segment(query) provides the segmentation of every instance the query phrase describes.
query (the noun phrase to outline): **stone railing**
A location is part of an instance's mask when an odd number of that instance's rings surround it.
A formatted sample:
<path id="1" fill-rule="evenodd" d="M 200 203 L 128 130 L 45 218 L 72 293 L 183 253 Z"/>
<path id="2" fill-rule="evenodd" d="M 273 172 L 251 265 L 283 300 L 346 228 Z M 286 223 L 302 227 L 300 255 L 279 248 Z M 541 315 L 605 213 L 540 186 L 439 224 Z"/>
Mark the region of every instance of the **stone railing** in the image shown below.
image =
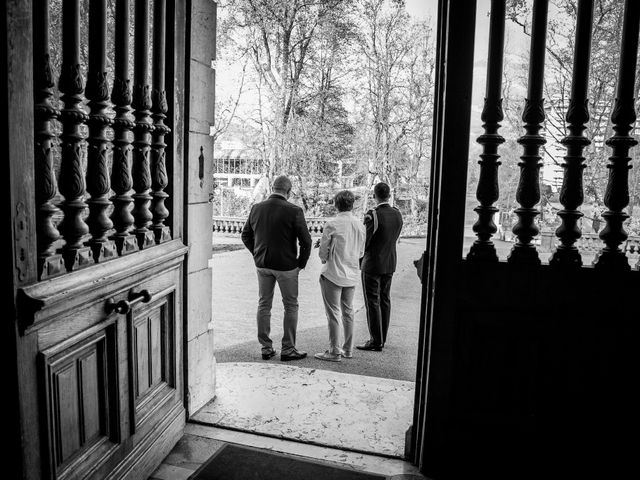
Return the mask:
<path id="1" fill-rule="evenodd" d="M 602 248 L 604 244 L 597 233 L 586 233 L 578 240 L 577 245 L 579 250 L 597 252 Z M 621 245 L 622 250 L 629 254 L 640 254 L 640 236 L 629 236 L 625 243 Z"/>
<path id="2" fill-rule="evenodd" d="M 602 249 L 604 244 L 597 233 L 583 233 L 576 243 L 576 245 L 581 252 L 585 252 L 596 253 Z M 544 231 L 538 236 L 537 236 L 533 243 L 541 246 L 541 250 L 550 252 L 556 248 L 557 238 L 553 231 Z M 629 236 L 625 243 L 621 245 L 622 250 L 629 255 L 636 255 L 640 254 L 640 236 Z"/>
<path id="3" fill-rule="evenodd" d="M 244 225 L 246 221 L 246 217 L 233 217 L 213 216 L 213 233 L 234 234 L 241 234 Z M 321 217 L 307 217 L 306 220 L 310 234 L 321 234 L 323 231 L 323 227 L 326 219 Z"/>
<path id="4" fill-rule="evenodd" d="M 240 234 L 244 225 L 246 218 L 240 217 L 219 217 L 213 216 L 213 233 Z"/>

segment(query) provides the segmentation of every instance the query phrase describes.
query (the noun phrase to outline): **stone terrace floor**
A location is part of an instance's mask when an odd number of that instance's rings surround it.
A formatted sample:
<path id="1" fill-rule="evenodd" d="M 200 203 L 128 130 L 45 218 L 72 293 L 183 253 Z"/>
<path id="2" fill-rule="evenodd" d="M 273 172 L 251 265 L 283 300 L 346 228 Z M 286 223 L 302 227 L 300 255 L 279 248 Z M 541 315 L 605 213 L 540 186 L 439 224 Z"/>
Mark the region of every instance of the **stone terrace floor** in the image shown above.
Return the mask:
<path id="1" fill-rule="evenodd" d="M 420 257 L 425 247 L 425 238 L 401 239 L 398 248 L 398 266 L 392 282 L 392 318 L 385 349 L 383 353 L 354 351 L 354 358 L 337 363 L 320 361 L 313 358 L 314 353 L 322 352 L 328 348 L 328 328 L 319 283 L 321 263 L 318 257 L 318 249 L 313 249 L 307 268 L 299 274 L 299 317 L 297 335 L 297 348 L 310 353 L 307 359 L 289 363 L 298 367 L 313 368 L 406 381 L 414 381 L 417 356 L 417 342 L 419 327 L 420 295 L 421 287 L 412 261 Z M 257 280 L 252 258 L 246 248 L 212 255 L 210 263 L 213 270 L 213 284 L 212 288 L 214 353 L 218 363 L 258 362 L 262 363 L 260 347 L 256 337 L 256 322 L 255 318 L 258 295 Z M 362 287 L 358 284 L 354 298 L 355 320 L 355 343 L 359 344 L 368 339 Z M 276 288 L 272 309 L 271 334 L 275 349 L 279 350 L 282 333 L 283 306 L 278 288 Z M 239 237 L 214 237 L 214 242 L 239 246 Z M 269 363 L 280 364 L 278 357 L 274 357 Z"/>

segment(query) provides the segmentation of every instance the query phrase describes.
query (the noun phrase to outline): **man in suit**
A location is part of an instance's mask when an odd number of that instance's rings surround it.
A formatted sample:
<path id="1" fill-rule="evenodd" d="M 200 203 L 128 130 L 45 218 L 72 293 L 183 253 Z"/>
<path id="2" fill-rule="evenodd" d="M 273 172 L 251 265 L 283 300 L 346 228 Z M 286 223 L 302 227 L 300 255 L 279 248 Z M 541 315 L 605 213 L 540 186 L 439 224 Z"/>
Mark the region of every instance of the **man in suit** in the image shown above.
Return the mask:
<path id="1" fill-rule="evenodd" d="M 297 350 L 295 346 L 298 315 L 298 272 L 305 268 L 311 252 L 311 239 L 302 209 L 288 201 L 292 189 L 291 181 L 285 176 L 279 176 L 274 181 L 271 195 L 264 201 L 254 205 L 244 226 L 241 237 L 244 244 L 253 256 L 257 271 L 259 291 L 259 298 L 257 314 L 258 339 L 262 347 L 262 358 L 266 360 L 276 355 L 276 350 L 272 346 L 272 341 L 269 336 L 272 302 L 276 281 L 280 289 L 285 310 L 283 324 L 284 331 L 280 357 L 282 361 L 298 360 L 306 357 L 308 353 Z"/>
<path id="2" fill-rule="evenodd" d="M 389 204 L 390 189 L 387 184 L 382 182 L 375 185 L 374 190 L 375 207 L 367 212 L 364 219 L 366 230 L 365 252 L 360 265 L 370 339 L 363 344 L 355 347 L 362 350 L 381 352 L 386 341 L 390 318 L 390 290 L 393 274 L 396 268 L 397 260 L 396 246 L 403 224 L 402 215 L 397 209 Z"/>

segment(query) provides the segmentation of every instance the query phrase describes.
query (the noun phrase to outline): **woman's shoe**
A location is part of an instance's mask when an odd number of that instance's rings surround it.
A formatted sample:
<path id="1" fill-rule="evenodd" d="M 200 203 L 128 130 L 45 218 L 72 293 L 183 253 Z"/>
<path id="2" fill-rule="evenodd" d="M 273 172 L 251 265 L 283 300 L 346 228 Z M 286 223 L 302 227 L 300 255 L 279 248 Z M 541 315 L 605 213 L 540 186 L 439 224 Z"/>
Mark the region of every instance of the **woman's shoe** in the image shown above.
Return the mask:
<path id="1" fill-rule="evenodd" d="M 313 356 L 317 359 L 328 361 L 336 362 L 340 362 L 341 360 L 341 355 L 339 354 L 334 354 L 330 352 L 328 350 L 323 353 L 317 353 Z"/>

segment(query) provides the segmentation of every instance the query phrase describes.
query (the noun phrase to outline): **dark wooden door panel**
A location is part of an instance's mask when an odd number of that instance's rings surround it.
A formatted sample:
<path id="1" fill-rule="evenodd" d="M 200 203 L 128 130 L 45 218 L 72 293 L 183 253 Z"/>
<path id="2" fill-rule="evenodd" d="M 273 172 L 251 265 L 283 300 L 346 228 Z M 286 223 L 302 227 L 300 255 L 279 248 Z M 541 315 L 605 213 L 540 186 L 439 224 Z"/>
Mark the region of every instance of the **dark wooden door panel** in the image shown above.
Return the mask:
<path id="1" fill-rule="evenodd" d="M 132 371 L 134 378 L 134 393 L 136 400 L 145 395 L 150 386 L 149 374 L 151 359 L 149 355 L 150 332 L 152 327 L 148 318 L 143 318 L 140 322 L 134 323 L 133 327 L 132 344 L 133 354 L 131 360 L 134 363 Z"/>
<path id="2" fill-rule="evenodd" d="M 163 328 L 162 313 L 159 309 L 155 309 L 147 318 L 149 333 L 149 359 L 151 364 L 149 369 L 150 375 L 150 379 L 149 381 L 150 387 L 157 385 L 163 380 L 162 374 L 163 368 L 162 368 L 164 357 L 163 359 L 162 344 L 162 332 Z"/>
<path id="3" fill-rule="evenodd" d="M 116 366 L 116 322 L 112 318 L 40 353 L 40 381 L 43 392 L 43 414 L 48 420 L 45 439 L 46 447 L 45 462 L 49 478 L 72 478 L 86 474 L 86 466 L 96 462 L 101 462 L 116 450 L 120 439 L 118 422 L 119 418 L 118 389 Z"/>
<path id="4" fill-rule="evenodd" d="M 183 384 L 181 376 L 182 336 L 181 310 L 182 262 L 186 248 L 178 241 L 171 241 L 141 253 L 95 266 L 93 275 L 87 270 L 25 288 L 22 292 L 24 307 L 24 337 L 37 340 L 38 387 L 37 396 L 42 427 L 39 431 L 42 437 L 37 443 L 41 447 L 41 479 L 114 479 L 133 478 L 152 467 L 179 436 L 184 423 Z M 114 309 L 114 305 L 127 305 L 127 312 Z M 151 297 L 137 297 L 141 291 L 147 291 Z M 159 442 L 161 449 L 154 448 Z"/>
<path id="5" fill-rule="evenodd" d="M 185 419 L 182 372 L 182 328 L 183 266 L 187 250 L 181 239 L 184 221 L 185 117 L 188 67 L 185 47 L 190 28 L 185 3 L 168 0 L 66 1 L 56 5 L 50 0 L 18 0 L 2 4 L 6 30 L 1 50 L 7 67 L 1 76 L 6 91 L 4 112 L 10 112 L 5 172 L 11 229 L 10 238 L 12 317 L 2 348 L 12 359 L 5 363 L 11 419 L 6 426 L 14 459 L 0 477 L 28 480 L 123 480 L 147 478 L 180 437 Z M 145 288 L 156 295 L 149 304 L 134 304 L 131 294 Z M 112 45 L 113 56 L 107 60 L 107 45 Z M 104 75 L 107 63 L 112 67 L 110 76 Z M 136 345 L 131 344 L 135 321 Z M 131 314 L 120 307 L 132 304 Z M 153 37 L 153 59 L 148 58 Z M 136 383 L 131 380 L 135 361 Z M 111 125 L 114 136 L 104 134 Z M 59 121 L 62 128 L 51 128 Z"/>
<path id="6" fill-rule="evenodd" d="M 136 403 L 140 403 L 157 387 L 162 383 L 174 388 L 172 376 L 172 366 L 173 362 L 171 356 L 174 349 L 174 340 L 171 335 L 174 330 L 173 325 L 175 318 L 166 297 L 158 301 L 150 308 L 138 313 L 133 321 L 134 341 L 131 346 L 135 349 L 132 359 L 135 363 L 134 372 L 137 378 L 138 388 L 136 392 Z"/>
<path id="7" fill-rule="evenodd" d="M 79 382 L 77 365 L 74 361 L 51 375 L 53 386 L 53 409 L 50 413 L 53 417 L 54 425 L 53 432 L 55 440 L 55 462 L 58 467 L 71 457 L 84 443 L 82 438 L 80 408 L 78 404 L 78 393 L 83 391 Z M 92 407 L 87 406 L 87 410 Z"/>
<path id="8" fill-rule="evenodd" d="M 175 302 L 175 289 L 170 287 L 155 294 L 151 302 L 131 312 L 128 320 L 130 324 L 130 371 L 132 388 L 131 392 L 132 432 L 138 432 L 145 423 L 166 414 L 167 410 L 181 401 L 175 382 L 175 368 L 179 360 L 176 356 L 176 332 L 182 330 L 176 325 Z"/>
<path id="9" fill-rule="evenodd" d="M 619 472 L 633 468 L 636 454 L 629 442 L 638 401 L 631 379 L 637 376 L 638 307 L 634 299 L 640 288 L 637 260 L 627 255 L 625 224 L 629 202 L 629 149 L 637 144 L 633 131 L 640 3 L 626 0 L 621 16 L 619 70 L 610 72 L 611 82 L 617 82 L 616 95 L 610 97 L 612 134 L 606 141 L 607 149 L 596 146 L 599 158 L 609 157 L 604 202 L 608 210 L 601 215 L 606 225 L 600 232 L 599 252 L 592 267 L 587 265 L 577 246 L 582 234 L 581 219 L 589 210 L 581 208 L 589 193 L 583 187 L 586 149 L 593 140 L 585 129 L 589 120 L 589 80 L 594 1 L 576 2 L 573 71 L 565 127 L 561 141 L 566 149 L 558 215 L 562 224 L 554 231 L 558 245 L 545 265 L 535 245 L 548 204 L 541 195 L 540 169 L 544 156 L 543 145 L 553 136 L 545 125 L 545 54 L 554 52 L 547 39 L 547 31 L 556 19 L 549 18 L 549 1 L 535 0 L 531 6 L 529 75 L 523 105 L 520 167 L 512 229 L 516 239 L 506 262 L 500 262 L 492 239 L 498 229 L 493 219 L 506 200 L 499 193 L 500 164 L 506 130 L 501 132 L 506 1 L 491 0 L 485 105 L 482 112 L 483 132 L 477 140 L 481 147 L 473 230 L 477 237 L 464 261 L 461 257 L 465 233 L 465 195 L 468 188 L 470 88 L 474 82 L 475 1 L 443 0 L 438 2 L 438 36 L 427 256 L 429 267 L 423 277 L 423 324 L 420 337 L 420 363 L 416 387 L 416 410 L 412 447 L 422 472 L 431 478 L 543 478 L 550 475 L 560 478 L 619 478 Z"/>

